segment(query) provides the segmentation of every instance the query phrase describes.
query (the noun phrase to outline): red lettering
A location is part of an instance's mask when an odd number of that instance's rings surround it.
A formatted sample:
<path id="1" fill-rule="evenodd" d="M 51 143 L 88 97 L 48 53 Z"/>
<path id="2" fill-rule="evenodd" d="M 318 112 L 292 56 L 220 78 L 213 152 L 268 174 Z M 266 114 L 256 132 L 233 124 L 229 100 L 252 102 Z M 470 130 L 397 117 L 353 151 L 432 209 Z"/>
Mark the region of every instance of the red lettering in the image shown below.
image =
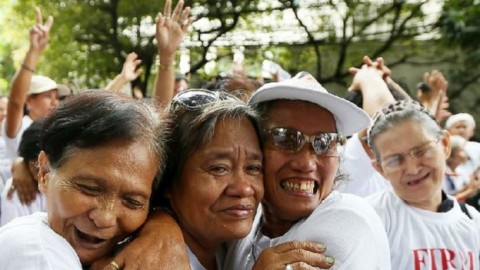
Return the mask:
<path id="1" fill-rule="evenodd" d="M 425 258 L 428 254 L 429 253 L 427 249 L 419 249 L 417 250 L 413 250 L 414 260 L 414 270 L 421 270 L 421 265 L 426 266 Z"/>
<path id="2" fill-rule="evenodd" d="M 445 249 L 440 249 L 441 255 L 442 269 L 457 269 L 454 262 L 455 258 L 455 253 L 453 250 Z M 452 267 L 449 267 L 450 266 Z"/>

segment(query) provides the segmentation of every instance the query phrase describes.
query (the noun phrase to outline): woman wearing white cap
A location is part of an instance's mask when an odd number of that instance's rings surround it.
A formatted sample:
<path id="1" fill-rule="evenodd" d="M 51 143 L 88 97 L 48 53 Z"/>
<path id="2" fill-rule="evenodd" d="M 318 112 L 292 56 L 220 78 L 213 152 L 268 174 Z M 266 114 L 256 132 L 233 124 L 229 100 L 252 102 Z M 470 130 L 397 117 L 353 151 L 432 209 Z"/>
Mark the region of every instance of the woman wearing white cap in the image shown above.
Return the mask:
<path id="1" fill-rule="evenodd" d="M 13 78 L 7 110 L 7 118 L 2 131 L 6 136 L 7 157 L 13 159 L 17 157 L 17 150 L 20 139 L 23 132 L 33 121 L 46 116 L 58 105 L 57 92 L 57 85 L 54 81 L 47 77 L 38 75 L 33 75 L 36 64 L 48 42 L 50 29 L 53 23 L 53 18 L 50 16 L 44 25 L 41 12 L 38 7 L 36 10 L 36 23 L 30 30 L 30 47 L 20 68 Z M 26 106 L 28 113 L 24 116 L 24 107 Z"/>
<path id="2" fill-rule="evenodd" d="M 325 268 L 333 265 L 333 269 L 390 269 L 390 255 L 387 237 L 381 222 L 374 210 L 362 199 L 354 195 L 338 193 L 334 189 L 335 184 L 340 178 L 339 167 L 340 159 L 337 146 L 342 140 L 342 136 L 348 136 L 368 126 L 370 121 L 368 115 L 351 103 L 328 93 L 310 74 L 303 72 L 291 79 L 276 83 L 270 83 L 263 86 L 251 97 L 249 104 L 256 107 L 263 116 L 264 140 L 264 175 L 265 195 L 256 217 L 251 231 L 247 237 L 230 245 L 222 269 L 314 269 L 319 266 Z M 155 226 L 148 225 L 141 237 L 131 243 L 132 249 L 122 251 L 121 257 L 129 268 L 134 256 L 136 265 L 145 265 L 145 261 L 152 265 L 160 246 L 166 246 L 163 241 L 167 238 L 177 237 L 168 231 L 161 234 L 154 230 Z M 309 241 L 325 244 L 310 250 L 298 248 L 300 244 L 290 241 Z M 178 244 L 168 239 L 170 249 L 177 249 Z M 158 267 L 162 267 L 165 263 L 156 261 Z M 326 249 L 327 256 L 319 255 Z M 305 254 L 310 254 L 309 259 L 305 258 Z"/>
<path id="3" fill-rule="evenodd" d="M 48 42 L 50 29 L 53 23 L 53 18 L 49 17 L 46 23 L 43 23 L 42 16 L 40 9 L 36 7 L 36 23 L 30 30 L 30 46 L 28 51 L 20 68 L 15 75 L 12 82 L 7 110 L 7 118 L 3 121 L 1 129 L 2 136 L 5 138 L 5 145 L 6 157 L 13 161 L 18 157 L 17 150 L 23 133 L 34 121 L 46 116 L 58 106 L 57 87 L 56 82 L 47 77 L 39 75 L 34 75 L 37 62 Z M 33 177 L 28 174 L 24 177 L 20 177 L 25 181 L 18 183 L 19 189 L 26 189 L 31 192 L 22 192 L 20 198 L 22 202 L 30 202 L 35 199 L 35 186 L 31 180 Z M 23 162 L 18 161 L 15 166 L 17 174 L 19 171 L 28 172 L 28 166 Z M 11 187 L 9 194 L 10 197 L 17 187 L 18 177 L 14 177 L 14 183 Z"/>

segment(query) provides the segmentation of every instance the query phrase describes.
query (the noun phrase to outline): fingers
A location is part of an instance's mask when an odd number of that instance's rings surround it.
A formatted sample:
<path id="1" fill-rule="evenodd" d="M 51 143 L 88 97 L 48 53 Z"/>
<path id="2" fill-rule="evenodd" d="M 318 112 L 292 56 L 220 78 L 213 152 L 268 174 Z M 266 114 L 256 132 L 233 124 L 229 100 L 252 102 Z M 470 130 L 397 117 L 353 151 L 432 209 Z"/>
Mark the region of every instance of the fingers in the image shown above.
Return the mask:
<path id="1" fill-rule="evenodd" d="M 165 6 L 164 9 L 163 15 L 169 18 L 171 15 L 171 0 L 166 0 Z"/>
<path id="2" fill-rule="evenodd" d="M 182 23 L 181 18 L 182 17 L 184 1 L 182 0 L 180 0 L 177 4 L 175 8 L 171 17 L 172 20 L 175 21 L 179 22 L 180 24 Z"/>
<path id="3" fill-rule="evenodd" d="M 35 183 L 33 179 L 30 183 L 26 183 L 20 182 L 16 185 L 16 191 L 22 204 L 27 205 L 28 205 L 35 200 L 37 193 L 36 183 Z"/>
<path id="4" fill-rule="evenodd" d="M 49 16 L 45 25 L 44 26 L 45 31 L 49 32 L 53 24 L 53 20 L 54 21 L 52 16 Z"/>
<path id="5" fill-rule="evenodd" d="M 272 248 L 272 251 L 276 253 L 283 253 L 294 250 L 301 249 L 307 250 L 313 252 L 319 252 L 321 253 L 325 251 L 325 245 L 321 244 L 322 243 L 317 243 L 302 241 L 291 241 L 289 242 L 283 243 L 276 246 Z"/>
<path id="6" fill-rule="evenodd" d="M 38 7 L 35 8 L 36 18 L 36 24 L 39 25 L 43 25 L 43 20 L 41 11 L 42 10 Z"/>
<path id="7" fill-rule="evenodd" d="M 101 269 L 105 270 L 115 270 L 124 269 L 125 265 L 123 256 L 118 256 L 108 261 L 110 262 Z"/>
<path id="8" fill-rule="evenodd" d="M 363 57 L 363 60 L 364 64 L 368 66 L 372 66 L 374 64 L 372 60 L 366 55 Z"/>

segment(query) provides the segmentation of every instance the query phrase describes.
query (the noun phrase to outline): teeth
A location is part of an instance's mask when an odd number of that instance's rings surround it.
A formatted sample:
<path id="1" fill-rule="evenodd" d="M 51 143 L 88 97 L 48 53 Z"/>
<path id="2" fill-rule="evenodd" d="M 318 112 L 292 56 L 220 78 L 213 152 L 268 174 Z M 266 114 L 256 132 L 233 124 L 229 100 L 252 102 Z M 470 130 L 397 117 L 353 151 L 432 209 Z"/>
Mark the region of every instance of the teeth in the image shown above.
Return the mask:
<path id="1" fill-rule="evenodd" d="M 309 193 L 313 194 L 315 185 L 313 181 L 304 181 L 296 182 L 286 181 L 288 182 L 284 182 L 282 186 L 286 189 L 288 190 L 295 191 L 300 191 Z"/>

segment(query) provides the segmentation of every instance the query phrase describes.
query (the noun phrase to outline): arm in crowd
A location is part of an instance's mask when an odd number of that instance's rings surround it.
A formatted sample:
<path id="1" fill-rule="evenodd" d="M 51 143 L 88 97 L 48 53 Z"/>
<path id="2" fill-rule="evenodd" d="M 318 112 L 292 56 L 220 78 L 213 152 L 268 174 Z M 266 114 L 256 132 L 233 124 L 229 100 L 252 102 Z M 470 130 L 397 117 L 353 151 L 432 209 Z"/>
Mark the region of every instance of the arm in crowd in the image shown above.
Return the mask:
<path id="1" fill-rule="evenodd" d="M 418 96 L 420 103 L 430 111 L 436 118 L 438 123 L 444 120 L 451 114 L 448 110 L 449 106 L 448 99 L 446 92 L 448 88 L 448 82 L 440 71 L 434 69 L 431 73 L 427 72 L 424 75 L 424 82 L 428 87 L 428 91 L 419 91 Z"/>
<path id="2" fill-rule="evenodd" d="M 174 84 L 174 63 L 176 51 L 182 40 L 185 33 L 192 22 L 190 15 L 190 7 L 183 8 L 184 2 L 180 0 L 177 4 L 172 14 L 171 13 L 171 0 L 167 0 L 165 6 L 163 14 L 159 12 L 156 18 L 156 38 L 158 49 L 159 62 L 157 64 L 157 73 L 155 81 L 155 88 L 153 97 L 159 106 L 165 106 L 170 103 L 171 99 L 173 98 Z"/>
<path id="3" fill-rule="evenodd" d="M 376 62 L 373 62 L 368 56 L 364 56 L 364 64 L 360 69 L 354 68 L 349 69 L 354 76 L 350 90 L 360 90 L 363 97 L 363 108 L 371 117 L 384 106 L 395 101 L 387 86 L 384 78 L 389 78 L 391 73 L 389 69 L 385 67 L 383 58 L 378 58 Z"/>
<path id="4" fill-rule="evenodd" d="M 116 76 L 104 89 L 115 91 L 120 91 L 126 84 L 131 82 L 137 79 L 141 75 L 142 71 L 139 67 L 142 62 L 139 58 L 138 60 L 138 56 L 135 52 L 131 52 L 133 53 L 128 54 L 123 65 L 121 73 Z"/>
<path id="5" fill-rule="evenodd" d="M 46 22 L 43 22 L 41 10 L 37 7 L 35 10 L 36 14 L 36 24 L 31 28 L 29 33 L 30 39 L 30 45 L 21 67 L 14 76 L 12 82 L 7 110 L 6 127 L 6 135 L 11 138 L 15 137 L 20 129 L 26 101 L 33 73 L 34 73 L 38 60 L 48 43 L 50 30 L 53 24 L 53 19 L 50 15 Z"/>

